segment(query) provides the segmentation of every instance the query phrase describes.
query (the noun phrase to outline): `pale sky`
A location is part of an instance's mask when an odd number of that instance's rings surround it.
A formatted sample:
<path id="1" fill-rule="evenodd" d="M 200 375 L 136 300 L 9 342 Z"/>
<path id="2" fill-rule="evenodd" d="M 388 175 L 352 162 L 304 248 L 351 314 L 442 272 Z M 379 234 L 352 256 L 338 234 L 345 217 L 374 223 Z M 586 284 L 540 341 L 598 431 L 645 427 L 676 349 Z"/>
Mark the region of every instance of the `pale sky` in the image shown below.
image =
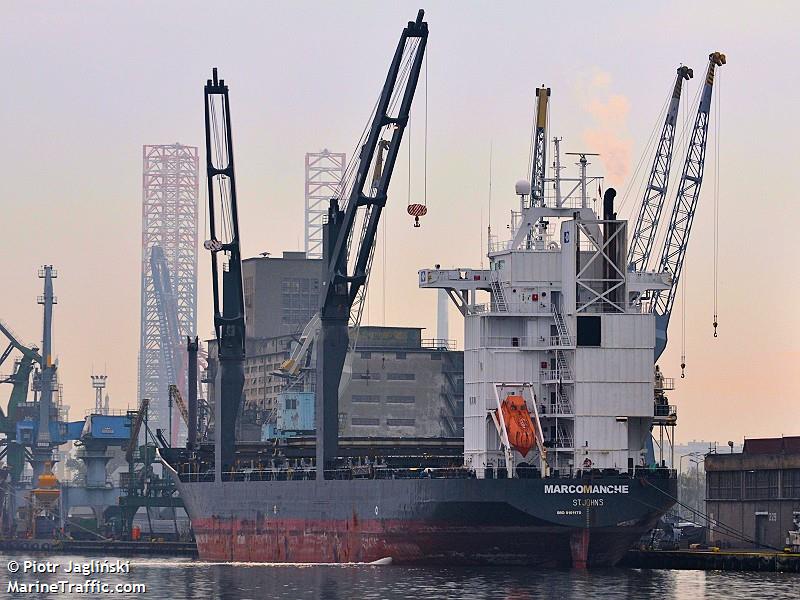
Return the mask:
<path id="1" fill-rule="evenodd" d="M 535 86 L 543 83 L 552 88 L 551 135 L 564 136 L 563 151 L 601 151 L 605 156 L 589 169 L 622 192 L 648 138 L 681 62 L 696 69 L 688 98 L 694 97 L 710 52 L 720 50 L 729 56 L 720 80 L 720 214 L 719 339 L 712 338 L 714 148 L 709 148 L 707 175 L 689 249 L 685 294 L 679 294 L 662 368 L 679 378 L 683 303 L 686 299 L 686 376 L 669 398 L 679 406 L 678 439 L 737 440 L 747 437 L 799 434 L 797 365 L 800 360 L 796 231 L 800 210 L 792 174 L 799 160 L 797 103 L 800 88 L 797 4 L 772 2 L 429 2 L 423 3 L 429 25 L 427 214 L 417 230 L 405 212 L 408 196 L 408 135 L 401 151 L 386 213 L 386 324 L 435 328 L 435 292 L 416 289 L 416 269 L 433 266 L 480 266 L 482 228 L 486 227 L 490 144 L 493 148 L 492 222 L 496 232 L 506 226 L 516 180 L 526 176 Z M 0 120 L 2 127 L 0 197 L 2 233 L 0 315 L 26 342 L 41 343 L 38 266 L 53 263 L 57 268 L 54 340 L 65 396 L 74 420 L 95 404 L 89 374 L 106 370 L 113 408 L 135 407 L 140 306 L 142 144 L 203 144 L 203 85 L 215 65 L 230 86 L 244 256 L 303 248 L 303 154 L 325 147 L 350 154 L 373 105 L 403 25 L 415 17 L 419 2 L 36 2 L 3 0 L 0 54 L 5 80 Z M 410 133 L 412 202 L 422 200 L 425 83 L 419 84 Z M 200 251 L 199 335 L 211 336 L 208 255 Z M 368 322 L 382 324 L 382 263 L 377 260 Z M 462 338 L 460 316 L 451 311 L 451 337 Z M 11 388 L 1 387 L 0 398 L 4 407 Z M 627 217 L 636 197 L 620 211 Z"/>

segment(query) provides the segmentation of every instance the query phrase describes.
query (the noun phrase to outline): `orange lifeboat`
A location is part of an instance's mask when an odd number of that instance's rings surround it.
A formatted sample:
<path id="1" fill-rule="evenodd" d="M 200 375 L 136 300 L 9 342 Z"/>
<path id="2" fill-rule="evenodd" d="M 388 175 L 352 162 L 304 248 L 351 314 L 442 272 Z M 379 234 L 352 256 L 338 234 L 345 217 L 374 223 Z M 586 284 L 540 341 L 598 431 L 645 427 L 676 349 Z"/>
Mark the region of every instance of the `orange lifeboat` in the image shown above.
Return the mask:
<path id="1" fill-rule="evenodd" d="M 535 443 L 535 429 L 529 412 L 523 397 L 518 395 L 509 395 L 502 401 L 501 405 L 502 415 L 508 436 L 509 444 L 525 458 Z"/>

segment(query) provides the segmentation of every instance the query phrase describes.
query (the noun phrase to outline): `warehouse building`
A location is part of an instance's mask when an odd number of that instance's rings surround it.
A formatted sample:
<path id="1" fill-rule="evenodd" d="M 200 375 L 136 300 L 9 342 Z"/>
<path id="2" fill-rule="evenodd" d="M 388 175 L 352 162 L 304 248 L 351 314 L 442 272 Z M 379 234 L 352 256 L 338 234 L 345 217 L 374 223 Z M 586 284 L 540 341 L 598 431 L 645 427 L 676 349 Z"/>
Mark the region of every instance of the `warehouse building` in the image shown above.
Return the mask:
<path id="1" fill-rule="evenodd" d="M 800 529 L 800 436 L 774 438 L 746 439 L 741 453 L 709 453 L 705 459 L 706 485 L 706 510 L 711 521 L 709 539 L 725 547 L 740 548 L 768 547 L 781 549 L 785 546 L 789 531 Z"/>
<path id="2" fill-rule="evenodd" d="M 339 406 L 340 435 L 346 437 L 463 437 L 463 352 L 457 352 L 448 340 L 422 339 L 422 328 L 361 326 L 357 332 L 358 340 L 352 363 L 352 377 Z M 289 356 L 303 329 L 318 309 L 322 264 L 320 259 L 308 259 L 304 252 L 283 252 L 281 257 L 272 257 L 267 254 L 243 260 L 243 285 L 247 332 L 244 395 L 236 436 L 241 441 L 260 439 L 264 423 L 277 423 L 278 396 L 286 390 L 287 380 L 273 374 Z M 204 382 L 208 384 L 208 398 L 213 399 L 216 368 L 216 341 L 208 341 L 209 356 Z M 299 388 L 313 393 L 314 372 L 307 372 Z"/>
<path id="3" fill-rule="evenodd" d="M 422 339 L 422 328 L 362 326 L 359 331 L 357 344 L 352 364 L 352 376 L 339 405 L 340 436 L 348 437 L 463 437 L 463 352 L 455 351 L 451 342 L 444 340 Z M 287 380 L 273 373 L 290 355 L 295 336 L 281 336 L 264 339 L 247 338 L 243 411 L 239 421 L 238 440 L 260 440 L 263 424 L 277 422 L 279 394 L 287 389 Z M 209 340 L 208 397 L 213 398 L 213 374 L 216 370 L 216 340 Z M 314 380 L 313 373 L 308 373 L 304 390 L 313 391 Z"/>
<path id="4" fill-rule="evenodd" d="M 247 333 L 248 337 L 262 339 L 299 334 L 318 309 L 322 261 L 318 259 L 308 259 L 304 252 L 283 252 L 281 258 L 273 258 L 266 254 L 258 257 L 242 260 L 242 271 Z"/>

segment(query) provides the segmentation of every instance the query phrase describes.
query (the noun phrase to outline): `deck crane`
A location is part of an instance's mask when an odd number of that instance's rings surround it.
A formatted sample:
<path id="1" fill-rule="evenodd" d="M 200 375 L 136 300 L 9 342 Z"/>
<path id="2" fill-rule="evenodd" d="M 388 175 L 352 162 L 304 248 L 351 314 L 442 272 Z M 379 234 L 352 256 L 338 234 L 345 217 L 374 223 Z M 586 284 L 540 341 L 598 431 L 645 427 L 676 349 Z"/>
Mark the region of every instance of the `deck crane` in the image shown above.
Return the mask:
<path id="1" fill-rule="evenodd" d="M 428 36 L 428 24 L 423 20 L 424 11 L 420 10 L 415 21 L 408 22 L 399 40 L 365 141 L 360 149 L 355 176 L 349 191 L 343 189 L 341 196 L 348 196 L 342 209 L 337 198 L 331 199 L 323 236 L 324 255 L 322 284 L 320 296 L 320 330 L 318 342 L 316 385 L 316 460 L 317 478 L 324 478 L 326 468 L 333 467 L 338 453 L 338 392 L 349 344 L 348 324 L 353 306 L 363 294 L 374 249 L 376 234 L 405 128 L 408 122 L 411 106 L 420 74 Z M 355 231 L 359 215 L 361 219 L 361 232 Z M 378 161 L 382 161 L 381 168 L 377 170 Z"/>
<path id="2" fill-rule="evenodd" d="M 710 54 L 704 84 L 678 189 L 661 255 L 658 271 L 672 273 L 672 283 L 670 289 L 654 291 L 651 306 L 655 315 L 656 325 L 655 362 L 659 359 L 667 344 L 667 330 L 681 274 L 702 183 L 713 87 L 716 68 L 726 64 L 726 56 L 718 51 Z"/>
<path id="3" fill-rule="evenodd" d="M 536 89 L 537 102 L 534 132 L 532 141 L 531 174 L 529 185 L 525 182 L 520 182 L 523 186 L 520 196 L 520 215 L 532 207 L 541 207 L 545 205 L 546 152 L 547 148 L 547 134 L 546 130 L 547 120 L 548 102 L 551 90 L 543 86 Z M 534 234 L 533 227 L 529 227 L 525 234 L 525 241 L 526 247 L 531 248 L 533 244 Z M 541 219 L 534 226 L 538 229 L 544 226 Z M 529 188 L 526 195 L 525 188 Z"/>
<path id="4" fill-rule="evenodd" d="M 668 188 L 677 120 L 682 91 L 683 81 L 693 78 L 693 70 L 686 66 L 680 66 L 677 70 L 677 75 L 667 111 L 660 139 L 658 144 L 642 202 L 631 240 L 628 256 L 629 271 L 646 271 L 656 235 Z"/>
<path id="5" fill-rule="evenodd" d="M 12 384 L 12 389 L 5 414 L 0 409 L 0 433 L 4 433 L 6 438 L 4 443 L 6 447 L 0 452 L 0 458 L 5 457 L 11 473 L 11 481 L 16 484 L 24 471 L 25 453 L 24 447 L 16 442 L 16 425 L 18 418 L 17 412 L 19 406 L 27 401 L 27 393 L 30 386 L 30 377 L 35 365 L 42 365 L 43 360 L 36 346 L 23 344 L 4 323 L 0 320 L 0 332 L 10 341 L 7 347 L 0 355 L 0 365 L 2 365 L 15 349 L 22 355 L 15 365 L 14 372 L 0 382 Z"/>
<path id="6" fill-rule="evenodd" d="M 544 192 L 546 172 L 546 161 L 547 139 L 546 127 L 547 121 L 548 101 L 551 90 L 543 86 L 536 89 L 537 104 L 535 129 L 534 133 L 533 146 L 530 203 L 535 206 L 544 206 Z"/>
<path id="7" fill-rule="evenodd" d="M 211 253 L 214 323 L 215 336 L 217 341 L 220 376 L 220 414 L 217 421 L 220 432 L 220 466 L 224 472 L 233 466 L 235 451 L 235 425 L 242 398 L 244 383 L 245 339 L 245 317 L 237 199 L 228 86 L 218 76 L 216 67 L 204 88 L 205 106 L 205 137 L 210 237 L 203 244 Z M 227 269 L 220 267 L 220 253 L 227 259 Z"/>
<path id="8" fill-rule="evenodd" d="M 152 278 L 155 294 L 160 333 L 160 345 L 162 361 L 168 385 L 177 385 L 179 389 L 186 390 L 186 363 L 184 355 L 183 338 L 181 333 L 176 299 L 165 255 L 162 248 L 155 244 L 151 249 L 150 262 Z M 175 420 L 169 434 L 172 444 L 177 437 L 177 420 Z M 174 421 L 170 417 L 170 424 Z"/>

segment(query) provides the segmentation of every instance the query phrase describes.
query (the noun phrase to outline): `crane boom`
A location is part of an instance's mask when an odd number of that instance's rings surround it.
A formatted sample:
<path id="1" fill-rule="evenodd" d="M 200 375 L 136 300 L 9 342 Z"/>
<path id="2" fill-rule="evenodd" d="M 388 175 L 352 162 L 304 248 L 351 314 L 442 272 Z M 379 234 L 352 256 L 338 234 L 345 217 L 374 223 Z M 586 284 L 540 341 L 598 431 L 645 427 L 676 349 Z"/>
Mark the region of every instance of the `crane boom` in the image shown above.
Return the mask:
<path id="1" fill-rule="evenodd" d="M 176 384 L 180 387 L 185 387 L 185 367 L 183 357 L 182 338 L 181 334 L 174 288 L 171 281 L 169 270 L 163 250 L 160 246 L 156 245 L 151 248 L 150 264 L 159 321 L 161 351 L 165 366 L 168 385 Z"/>
<path id="2" fill-rule="evenodd" d="M 332 198 L 323 232 L 324 266 L 320 299 L 320 331 L 318 344 L 316 397 L 317 477 L 322 480 L 326 467 L 338 456 L 338 391 L 349 344 L 348 323 L 354 302 L 367 281 L 379 221 L 387 199 L 387 193 L 420 74 L 428 33 L 427 23 L 423 21 L 424 11 L 420 10 L 415 21 L 410 22 L 403 31 L 392 60 L 365 143 L 360 147 L 355 178 L 344 209 L 340 208 L 338 199 Z M 363 209 L 361 235 L 354 231 L 359 208 Z M 349 264 L 351 240 L 357 241 L 351 268 Z"/>
<path id="3" fill-rule="evenodd" d="M 189 418 L 188 409 L 179 389 L 176 385 L 172 384 L 169 387 L 169 393 L 172 397 L 174 402 L 177 406 L 184 423 L 189 424 Z"/>
<path id="4" fill-rule="evenodd" d="M 25 462 L 25 451 L 23 446 L 16 442 L 16 427 L 18 420 L 18 407 L 27 401 L 27 395 L 30 384 L 30 377 L 36 363 L 41 365 L 43 360 L 36 346 L 27 346 L 21 342 L 5 324 L 0 321 L 0 332 L 7 337 L 10 343 L 4 352 L 0 356 L 0 365 L 4 362 L 15 348 L 23 355 L 16 363 L 13 373 L 2 382 L 12 383 L 12 387 L 5 413 L 0 408 L 0 433 L 5 434 L 7 447 L 6 456 L 6 462 L 11 472 L 11 482 L 17 483 L 23 473 Z"/>
<path id="5" fill-rule="evenodd" d="M 41 365 L 42 363 L 42 358 L 36 346 L 27 346 L 21 342 L 19 340 L 11 330 L 0 319 L 0 331 L 9 341 L 9 346 L 2 354 L 2 360 L 0 360 L 1 365 L 13 349 L 17 349 L 20 353 L 33 359 Z"/>
<path id="6" fill-rule="evenodd" d="M 629 271 L 646 271 L 656 235 L 667 192 L 674 145 L 675 131 L 682 92 L 682 82 L 693 78 L 693 70 L 685 66 L 677 68 L 677 77 L 674 85 L 660 139 L 658 144 L 639 213 L 631 239 L 628 257 Z"/>
<path id="7" fill-rule="evenodd" d="M 131 430 L 129 442 L 126 451 L 126 461 L 131 462 L 134 450 L 135 450 L 138 443 L 138 439 L 141 428 L 143 422 L 149 406 L 149 399 L 146 398 L 141 400 L 135 419 L 131 425 Z"/>
<path id="8" fill-rule="evenodd" d="M 656 334 L 655 361 L 659 358 L 666 346 L 669 321 L 685 259 L 685 257 L 703 178 L 705 156 L 714 79 L 716 68 L 726 64 L 726 56 L 718 51 L 710 54 L 705 81 L 688 149 L 659 264 L 659 271 L 673 274 L 672 286 L 667 290 L 654 292 L 652 307 L 656 317 Z"/>
<path id="9" fill-rule="evenodd" d="M 204 89 L 205 103 L 205 136 L 210 236 L 203 246 L 212 253 L 212 281 L 215 337 L 217 341 L 220 376 L 221 413 L 216 424 L 220 429 L 220 447 L 221 467 L 223 472 L 233 466 L 235 450 L 235 424 L 241 402 L 244 382 L 245 338 L 245 314 L 235 173 L 228 87 L 214 70 Z M 227 270 L 220 266 L 220 252 L 227 257 Z M 222 270 L 222 284 L 220 287 L 220 270 Z"/>
<path id="10" fill-rule="evenodd" d="M 536 119 L 533 144 L 531 183 L 531 205 L 541 207 L 544 203 L 544 189 L 546 170 L 547 135 L 546 131 L 548 102 L 551 90 L 543 86 L 536 89 L 537 104 Z"/>

